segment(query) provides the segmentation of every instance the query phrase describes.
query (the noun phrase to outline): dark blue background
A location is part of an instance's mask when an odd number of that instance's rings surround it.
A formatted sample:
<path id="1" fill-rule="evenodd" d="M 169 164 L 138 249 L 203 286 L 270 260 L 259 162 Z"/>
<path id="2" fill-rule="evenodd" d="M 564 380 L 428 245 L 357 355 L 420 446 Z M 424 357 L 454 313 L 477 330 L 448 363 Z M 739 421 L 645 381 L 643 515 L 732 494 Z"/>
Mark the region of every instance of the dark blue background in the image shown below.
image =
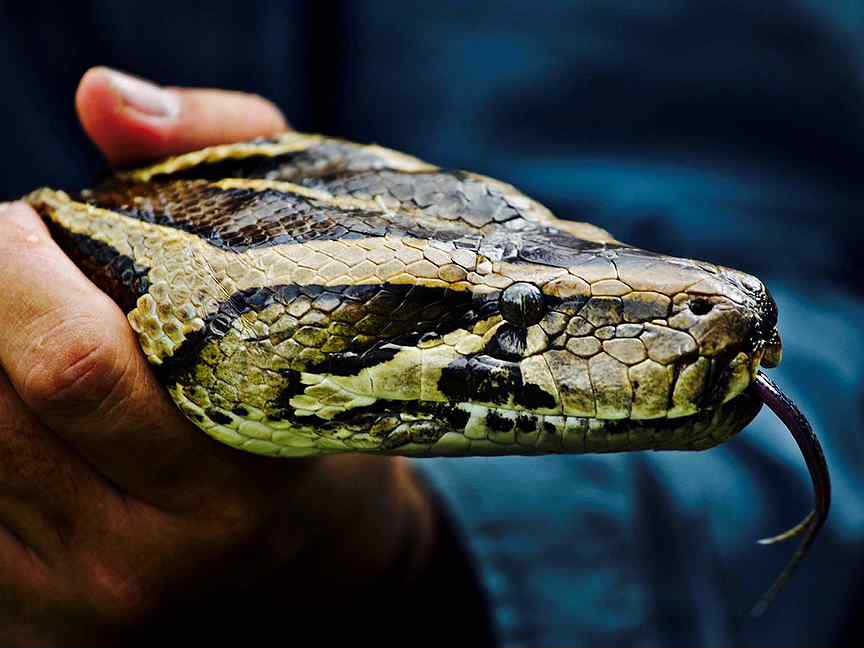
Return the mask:
<path id="1" fill-rule="evenodd" d="M 296 128 L 388 145 L 445 166 L 467 168 L 511 182 L 564 217 L 594 222 L 630 243 L 664 252 L 705 258 L 757 274 L 774 290 L 779 303 L 787 358 L 775 377 L 813 418 L 833 467 L 836 501 L 828 531 L 769 617 L 753 624 L 744 612 L 774 576 L 792 548 L 758 548 L 752 541 L 795 523 L 810 505 L 808 481 L 793 446 L 775 420 L 764 412 L 745 435 L 709 453 L 428 462 L 421 468 L 450 506 L 489 590 L 498 632 L 505 641 L 553 645 L 831 645 L 851 640 L 864 561 L 862 382 L 861 217 L 864 200 L 864 8 L 858 0 L 777 0 L 765 3 L 715 0 L 609 0 L 474 3 L 452 2 L 202 3 L 197 6 L 167 1 L 61 4 L 0 2 L 0 121 L 5 124 L 0 198 L 12 198 L 41 185 L 76 187 L 89 184 L 103 165 L 75 122 L 71 101 L 79 77 L 91 64 L 111 65 L 167 84 L 216 86 L 257 92 L 277 101 Z"/>

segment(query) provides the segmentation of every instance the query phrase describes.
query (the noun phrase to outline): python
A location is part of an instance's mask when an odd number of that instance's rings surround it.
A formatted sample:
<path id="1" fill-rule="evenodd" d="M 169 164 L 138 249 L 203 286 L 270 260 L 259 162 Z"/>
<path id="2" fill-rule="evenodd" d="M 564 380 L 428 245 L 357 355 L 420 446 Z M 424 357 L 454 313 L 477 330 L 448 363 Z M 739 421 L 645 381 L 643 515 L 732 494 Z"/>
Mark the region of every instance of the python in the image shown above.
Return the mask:
<path id="1" fill-rule="evenodd" d="M 159 378 L 187 418 L 216 440 L 247 451 L 279 457 L 302 457 L 337 452 L 446 456 L 708 449 L 733 437 L 767 404 L 784 420 L 802 449 L 816 489 L 816 510 L 797 527 L 766 542 L 804 536 L 798 551 L 757 611 L 761 612 L 801 559 L 829 513 L 830 483 L 823 455 L 807 421 L 760 370 L 778 365 L 782 355 L 775 302 L 758 278 L 706 262 L 664 256 L 621 243 L 597 226 L 556 219 L 545 207 L 504 183 L 472 173 L 443 170 L 395 150 L 291 132 L 277 138 L 208 148 L 113 176 L 96 188 L 73 194 L 42 188 L 28 197 L 71 258 L 123 308 Z"/>

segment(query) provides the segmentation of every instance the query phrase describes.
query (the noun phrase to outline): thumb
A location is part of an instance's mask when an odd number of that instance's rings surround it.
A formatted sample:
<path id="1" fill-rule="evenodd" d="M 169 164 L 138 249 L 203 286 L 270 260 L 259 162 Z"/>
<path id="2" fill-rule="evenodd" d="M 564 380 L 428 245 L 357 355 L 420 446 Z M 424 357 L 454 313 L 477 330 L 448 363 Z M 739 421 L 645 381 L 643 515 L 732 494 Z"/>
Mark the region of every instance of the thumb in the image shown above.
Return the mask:
<path id="1" fill-rule="evenodd" d="M 75 100 L 80 121 L 89 136 L 113 165 L 124 166 L 214 145 L 239 141 L 275 134 L 288 128 L 287 122 L 274 104 L 256 95 L 212 89 L 189 89 L 161 87 L 144 80 L 104 67 L 95 67 L 86 72 L 79 85 Z"/>

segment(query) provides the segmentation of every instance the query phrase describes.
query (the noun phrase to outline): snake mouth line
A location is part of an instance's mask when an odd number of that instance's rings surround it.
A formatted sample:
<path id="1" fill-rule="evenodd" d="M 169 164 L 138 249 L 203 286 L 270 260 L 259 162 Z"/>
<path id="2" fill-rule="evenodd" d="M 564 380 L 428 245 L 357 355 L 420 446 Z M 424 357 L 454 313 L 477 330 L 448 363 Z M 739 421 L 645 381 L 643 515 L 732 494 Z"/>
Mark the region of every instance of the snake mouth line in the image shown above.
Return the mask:
<path id="1" fill-rule="evenodd" d="M 596 453 L 650 450 L 704 450 L 724 442 L 744 428 L 757 414 L 763 403 L 748 390 L 729 401 L 686 416 L 648 419 L 607 419 L 556 414 L 540 414 L 526 410 L 507 409 L 491 405 L 461 402 L 451 403 L 381 400 L 369 406 L 346 411 L 326 421 L 314 416 L 293 416 L 294 425 L 308 427 L 309 433 L 333 440 L 341 439 L 347 449 L 417 456 L 446 456 L 566 453 Z"/>
<path id="2" fill-rule="evenodd" d="M 415 456 L 528 455 L 555 453 L 596 453 L 647 450 L 705 450 L 724 442 L 746 427 L 759 411 L 763 403 L 750 388 L 729 401 L 687 416 L 649 419 L 604 419 L 575 416 L 537 414 L 527 410 L 511 410 L 465 402 L 412 402 L 381 399 L 370 405 L 345 411 L 329 419 L 323 419 L 315 415 L 299 415 L 289 408 L 271 418 L 248 407 L 230 409 L 201 407 L 181 384 L 175 384 L 169 390 L 186 415 L 207 433 L 222 442 L 244 450 L 271 456 L 303 456 L 346 451 Z"/>

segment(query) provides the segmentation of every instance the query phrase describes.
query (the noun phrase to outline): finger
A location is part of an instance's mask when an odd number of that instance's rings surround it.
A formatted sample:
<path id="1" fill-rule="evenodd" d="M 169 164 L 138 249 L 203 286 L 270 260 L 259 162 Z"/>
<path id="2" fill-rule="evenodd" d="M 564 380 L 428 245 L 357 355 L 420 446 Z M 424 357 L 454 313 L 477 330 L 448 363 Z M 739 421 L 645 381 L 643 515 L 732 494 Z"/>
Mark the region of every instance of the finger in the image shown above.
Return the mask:
<path id="1" fill-rule="evenodd" d="M 274 134 L 286 130 L 288 126 L 279 109 L 272 103 L 256 95 L 211 89 L 188 89 L 160 87 L 147 81 L 104 67 L 94 67 L 82 77 L 76 96 L 76 106 L 80 120 L 86 132 L 113 165 L 123 166 L 214 145 L 246 140 Z"/>
<path id="2" fill-rule="evenodd" d="M 98 479 L 85 464 L 38 421 L 17 395 L 4 372 L 0 368 L 0 526 L 12 537 L 44 559 L 59 555 L 64 545 L 73 534 L 75 525 L 81 518 L 81 505 L 93 502 L 93 494 L 104 490 Z"/>
<path id="3" fill-rule="evenodd" d="M 240 453 L 216 444 L 186 421 L 156 381 L 121 310 L 82 274 L 50 237 L 47 228 L 31 208 L 18 202 L 0 210 L 0 363 L 23 402 L 50 428 L 76 449 L 92 465 L 122 489 L 141 495 L 145 501 L 170 493 L 168 505 L 197 500 L 202 494 L 174 487 L 210 471 L 210 483 L 233 470 Z"/>
<path id="4" fill-rule="evenodd" d="M 41 556 L 54 547 L 45 547 L 44 542 L 56 544 L 58 533 L 52 532 L 49 520 L 55 520 L 58 529 L 67 529 L 72 519 L 71 511 L 65 511 L 71 487 L 70 463 L 58 449 L 48 447 L 47 438 L 49 434 L 28 411 L 15 392 L 4 373 L 0 370 L 0 526 L 25 546 L 34 550 Z M 60 535 L 68 535 L 60 530 Z"/>

